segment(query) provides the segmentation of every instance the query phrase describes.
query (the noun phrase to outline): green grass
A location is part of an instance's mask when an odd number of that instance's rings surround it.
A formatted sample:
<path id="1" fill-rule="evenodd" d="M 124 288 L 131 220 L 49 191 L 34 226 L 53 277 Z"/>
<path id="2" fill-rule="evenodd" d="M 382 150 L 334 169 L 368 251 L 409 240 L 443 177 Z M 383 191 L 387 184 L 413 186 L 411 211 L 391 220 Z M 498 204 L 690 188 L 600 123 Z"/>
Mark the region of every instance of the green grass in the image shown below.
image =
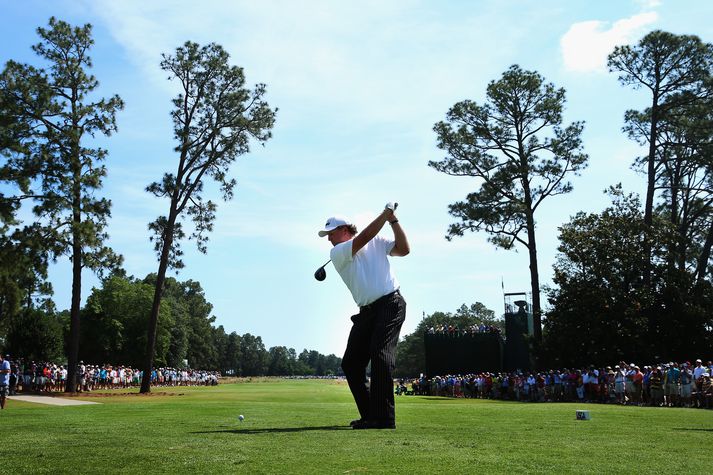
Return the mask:
<path id="1" fill-rule="evenodd" d="M 251 473 L 485 473 L 665 473 L 709 473 L 713 465 L 707 455 L 713 439 L 713 411 L 688 409 L 645 408 L 578 404 L 536 404 L 407 396 L 397 397 L 397 429 L 393 431 L 355 431 L 347 428 L 348 421 L 357 416 L 347 385 L 331 381 L 263 380 L 249 383 L 227 384 L 209 388 L 178 388 L 165 391 L 171 395 L 136 396 L 132 395 L 90 399 L 102 405 L 55 407 L 10 400 L 0 415 L 0 473 Z M 592 421 L 575 421 L 575 409 L 590 409 Z M 245 422 L 238 422 L 238 414 L 245 414 Z"/>

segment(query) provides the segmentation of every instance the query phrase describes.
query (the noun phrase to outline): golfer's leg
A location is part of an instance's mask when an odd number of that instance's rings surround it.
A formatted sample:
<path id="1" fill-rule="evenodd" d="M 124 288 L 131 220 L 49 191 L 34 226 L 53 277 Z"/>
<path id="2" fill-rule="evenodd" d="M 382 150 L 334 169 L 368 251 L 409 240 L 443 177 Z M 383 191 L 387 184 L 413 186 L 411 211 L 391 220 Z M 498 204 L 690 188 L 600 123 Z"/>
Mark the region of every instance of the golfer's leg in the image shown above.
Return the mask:
<path id="1" fill-rule="evenodd" d="M 395 423 L 395 416 L 393 378 L 393 371 L 395 367 L 396 349 L 401 327 L 405 319 L 406 303 L 400 295 L 396 294 L 393 298 L 378 309 L 371 341 L 371 360 L 370 415 L 371 419 L 386 423 Z"/>
<path id="2" fill-rule="evenodd" d="M 366 384 L 366 368 L 369 362 L 370 326 L 365 315 L 360 314 L 352 317 L 353 325 L 349 337 L 346 350 L 342 360 L 342 367 L 359 412 L 362 419 L 369 419 L 369 391 Z"/>

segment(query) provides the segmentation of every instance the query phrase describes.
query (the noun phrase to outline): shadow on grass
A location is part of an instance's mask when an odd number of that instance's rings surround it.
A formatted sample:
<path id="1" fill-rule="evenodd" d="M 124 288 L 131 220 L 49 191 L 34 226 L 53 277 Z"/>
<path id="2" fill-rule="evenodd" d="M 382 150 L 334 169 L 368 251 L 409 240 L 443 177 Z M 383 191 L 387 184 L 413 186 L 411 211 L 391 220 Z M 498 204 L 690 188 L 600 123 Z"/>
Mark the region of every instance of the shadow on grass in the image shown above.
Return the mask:
<path id="1" fill-rule="evenodd" d="M 680 431 L 696 431 L 713 432 L 713 428 L 673 428 L 673 430 Z"/>
<path id="2" fill-rule="evenodd" d="M 350 427 L 346 426 L 317 426 L 315 427 L 303 427 L 281 428 L 244 429 L 230 429 L 211 431 L 206 431 L 192 432 L 196 434 L 227 433 L 242 434 L 248 435 L 252 434 L 275 433 L 286 433 L 310 431 L 323 431 L 346 430 L 354 430 Z"/>

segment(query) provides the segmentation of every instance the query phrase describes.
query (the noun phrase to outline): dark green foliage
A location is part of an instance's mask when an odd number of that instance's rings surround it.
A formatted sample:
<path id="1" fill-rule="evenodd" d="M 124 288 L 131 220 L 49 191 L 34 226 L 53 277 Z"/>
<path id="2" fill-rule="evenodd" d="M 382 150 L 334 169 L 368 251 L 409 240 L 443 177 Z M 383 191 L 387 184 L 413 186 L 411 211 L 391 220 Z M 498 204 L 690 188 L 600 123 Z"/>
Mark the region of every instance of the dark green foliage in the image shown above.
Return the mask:
<path id="1" fill-rule="evenodd" d="M 267 375 L 290 375 L 294 374 L 294 362 L 296 362 L 296 355 L 290 353 L 290 349 L 284 346 L 276 346 L 270 348 L 268 352 L 269 357 L 269 361 Z M 294 353 L 294 349 L 292 349 L 292 353 Z"/>
<path id="2" fill-rule="evenodd" d="M 264 345 L 260 336 L 256 336 L 246 333 L 240 338 L 240 352 L 242 356 L 241 365 L 241 376 L 250 376 L 263 375 L 267 374 L 269 362 L 269 355 Z"/>
<path id="3" fill-rule="evenodd" d="M 121 259 L 102 243 L 107 239 L 105 229 L 110 212 L 111 202 L 95 195 L 107 173 L 103 164 L 107 151 L 100 148 L 90 148 L 85 145 L 88 136 L 109 135 L 116 130 L 115 114 L 124 107 L 118 95 L 107 99 L 94 97 L 94 92 L 98 86 L 96 78 L 87 72 L 93 65 L 88 53 L 93 44 L 90 24 L 74 27 L 53 17 L 49 21 L 49 28 L 37 28 L 40 41 L 32 49 L 49 67 L 45 69 L 9 61 L 0 75 L 0 119 L 5 126 L 0 136 L 3 156 L 6 160 L 0 171 L 0 179 L 15 184 L 18 193 L 11 197 L 4 197 L 0 210 L 5 217 L 21 201 L 32 200 L 34 213 L 43 229 L 44 238 L 53 256 L 66 255 L 72 262 L 72 291 L 70 341 L 68 349 L 69 370 L 67 390 L 74 391 L 74 375 L 79 348 L 81 288 L 81 270 L 86 267 L 98 272 L 120 265 Z"/>
<path id="4" fill-rule="evenodd" d="M 315 350 L 309 351 L 305 349 L 300 353 L 296 365 L 297 369 L 295 374 L 300 374 L 321 376 L 334 375 L 339 375 L 343 374 L 341 367 L 341 359 L 333 354 L 326 356 L 321 354 Z"/>
<path id="5" fill-rule="evenodd" d="M 304 350 L 299 359 L 295 350 L 281 346 L 266 349 L 260 337 L 249 334 L 225 333 L 223 326 L 214 326 L 215 316 L 211 315 L 212 306 L 206 299 L 200 283 L 192 280 L 181 282 L 169 277 L 166 282 L 166 292 L 160 312 L 155 361 L 156 367 L 183 368 L 186 360 L 191 368 L 220 371 L 225 375 L 248 376 L 328 375 L 340 373 L 341 360 L 333 355 L 325 356 L 316 351 Z M 87 362 L 99 364 L 127 365 L 139 369 L 145 360 L 146 336 L 145 328 L 152 301 L 156 275 L 152 274 L 141 280 L 126 276 L 120 271 L 102 280 L 101 287 L 93 289 L 82 312 L 82 332 L 79 358 Z M 63 341 L 68 340 L 69 312 L 54 315 L 45 305 L 43 308 L 24 309 L 5 320 L 9 331 L 5 348 L 20 357 L 62 361 Z"/>
<path id="6" fill-rule="evenodd" d="M 7 139 L 13 145 L 4 150 L 5 161 L 0 178 L 16 185 L 20 194 L 7 199 L 17 202 L 23 199 L 35 199 L 33 210 L 39 220 L 46 220 L 46 240 L 56 243 L 55 254 L 69 253 L 72 258 L 72 245 L 77 239 L 81 244 L 83 266 L 97 271 L 116 263 L 116 257 L 100 243 L 106 236 L 104 229 L 109 214 L 110 201 L 94 196 L 106 174 L 105 161 L 107 150 L 86 148 L 82 142 L 88 136 L 93 137 L 98 134 L 111 135 L 116 129 L 115 114 L 124 107 L 118 95 L 107 99 L 94 98 L 92 94 L 98 86 L 98 80 L 85 71 L 93 65 L 88 53 L 93 44 L 90 24 L 74 28 L 64 22 L 50 18 L 49 29 L 37 28 L 41 41 L 32 49 L 44 60 L 51 64 L 49 71 L 8 60 L 0 78 L 0 90 L 3 96 L 3 114 L 12 118 Z"/>
<path id="7" fill-rule="evenodd" d="M 560 229 L 559 255 L 555 266 L 554 287 L 548 291 L 551 308 L 546 317 L 543 355 L 551 366 L 587 365 L 592 364 L 605 365 L 620 361 L 681 361 L 706 352 L 713 340 L 713 316 L 704 309 L 713 308 L 711 287 L 707 284 L 698 297 L 694 294 L 690 276 L 669 267 L 667 263 L 667 250 L 676 233 L 666 220 L 655 217 L 653 229 L 645 226 L 639 200 L 632 195 L 624 195 L 618 187 L 611 191 L 614 204 L 600 214 L 579 213 Z M 645 241 L 650 243 L 654 260 L 649 284 L 644 279 L 646 264 Z"/>
<path id="8" fill-rule="evenodd" d="M 52 313 L 48 313 L 41 309 L 26 309 L 14 315 L 9 319 L 4 351 L 9 354 L 25 358 L 26 360 L 43 361 L 62 361 L 64 350 L 62 334 L 62 324 L 59 318 Z"/>
<path id="9" fill-rule="evenodd" d="M 100 289 L 94 289 L 88 299 L 82 314 L 83 319 L 80 355 L 84 361 L 118 363 L 138 367 L 143 363 L 145 357 L 146 337 L 146 325 L 153 296 L 153 286 L 142 281 L 115 275 L 104 280 Z M 168 365 L 168 353 L 171 341 L 171 329 L 176 325 L 173 316 L 173 305 L 161 308 L 160 319 L 162 324 L 157 339 L 157 352 L 156 363 L 158 367 Z"/>
<path id="10" fill-rule="evenodd" d="M 184 359 L 188 360 L 190 365 L 195 368 L 219 369 L 219 356 L 217 351 L 213 325 L 216 317 L 211 315 L 212 305 L 206 300 L 204 291 L 199 283 L 191 280 L 181 282 L 169 277 L 165 282 L 164 299 L 176 323 L 180 321 L 182 330 L 175 323 L 169 327 L 171 332 L 180 340 L 175 349 L 185 346 L 185 352 L 172 354 L 173 364 L 180 364 Z M 152 274 L 145 281 L 150 282 L 154 288 L 156 275 Z M 159 350 L 157 345 L 156 357 L 158 365 Z M 158 330 L 160 335 L 162 325 L 160 320 Z"/>
<path id="11" fill-rule="evenodd" d="M 18 314 L 22 309 L 27 310 L 37 307 L 51 311 L 55 308 L 49 297 L 52 293 L 52 286 L 47 280 L 48 257 L 41 233 L 37 226 L 17 229 L 9 235 L 4 232 L 0 237 L 0 329 L 6 329 L 8 320 Z"/>
<path id="12" fill-rule="evenodd" d="M 650 105 L 642 111 L 628 110 L 625 115 L 626 125 L 623 130 L 634 140 L 648 148 L 646 155 L 635 160 L 635 167 L 645 173 L 647 180 L 643 219 L 646 226 L 653 226 L 657 190 L 664 190 L 666 213 L 680 235 L 671 249 L 669 260 L 682 271 L 688 259 L 695 260 L 701 278 L 707 273 L 710 246 L 696 249 L 690 234 L 703 234 L 703 241 L 710 238 L 713 243 L 713 231 L 711 183 L 711 144 L 713 140 L 710 113 L 713 96 L 713 45 L 701 41 L 696 35 L 678 35 L 658 30 L 645 35 L 636 46 L 618 46 L 608 57 L 609 70 L 618 73 L 620 82 L 635 89 L 645 89 L 650 96 Z M 649 244 L 644 241 L 648 267 L 653 257 Z M 649 281 L 651 269 L 645 269 L 644 278 Z"/>
<path id="13" fill-rule="evenodd" d="M 638 199 L 623 194 L 620 188 L 612 189 L 615 204 L 600 214 L 579 214 L 561 229 L 560 257 L 555 267 L 555 288 L 549 291 L 552 308 L 546 322 L 547 336 L 543 349 L 552 363 L 607 364 L 621 359 L 642 361 L 683 360 L 708 351 L 713 341 L 713 291 L 710 281 L 710 253 L 713 240 L 713 119 L 711 115 L 713 95 L 713 45 L 702 43 L 698 37 L 655 31 L 646 35 L 636 46 L 618 46 L 609 57 L 609 70 L 618 73 L 622 84 L 645 89 L 651 98 L 650 106 L 641 111 L 626 111 L 624 133 L 648 149 L 645 155 L 634 160 L 634 167 L 646 175 L 646 199 L 642 211 Z"/>
<path id="14" fill-rule="evenodd" d="M 531 278 L 536 340 L 540 334 L 540 292 L 534 215 L 542 201 L 547 197 L 570 192 L 572 187 L 567 178 L 585 168 L 588 156 L 581 152 L 582 122 L 575 122 L 567 126 L 562 126 L 562 116 L 565 100 L 565 91 L 545 82 L 542 76 L 514 65 L 505 72 L 500 80 L 488 83 L 486 102 L 481 105 L 469 100 L 457 103 L 447 113 L 446 120 L 436 124 L 434 128 L 438 138 L 438 147 L 446 151 L 448 155 L 440 161 L 431 161 L 428 165 L 439 171 L 450 175 L 476 178 L 477 190 L 469 194 L 465 200 L 449 205 L 449 213 L 458 220 L 448 228 L 447 239 L 462 235 L 467 231 L 484 231 L 490 235 L 489 240 L 497 246 L 510 250 L 517 241 L 528 249 Z"/>
<path id="15" fill-rule="evenodd" d="M 709 273 L 711 243 L 713 243 L 713 97 L 706 100 L 693 99 L 685 105 L 680 105 L 660 121 L 659 128 L 662 144 L 658 158 L 658 172 L 657 186 L 661 191 L 661 198 L 655 210 L 669 221 L 677 233 L 669 248 L 668 255 L 670 268 L 682 272 L 691 272 L 699 284 Z"/>
<path id="16" fill-rule="evenodd" d="M 226 346 L 221 358 L 221 368 L 226 374 L 239 375 L 240 373 L 240 362 L 242 357 L 240 340 L 242 338 L 235 332 L 231 332 L 227 337 Z"/>

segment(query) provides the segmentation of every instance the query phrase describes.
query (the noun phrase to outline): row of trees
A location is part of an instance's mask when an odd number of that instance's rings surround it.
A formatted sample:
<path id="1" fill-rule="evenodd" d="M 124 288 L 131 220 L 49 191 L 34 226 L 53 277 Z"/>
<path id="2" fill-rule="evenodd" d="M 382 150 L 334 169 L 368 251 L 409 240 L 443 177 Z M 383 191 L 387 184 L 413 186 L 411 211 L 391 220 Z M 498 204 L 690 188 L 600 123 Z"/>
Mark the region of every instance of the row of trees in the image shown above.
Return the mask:
<path id="1" fill-rule="evenodd" d="M 514 66 L 488 85 L 484 104 L 466 101 L 455 104 L 434 128 L 446 158 L 428 164 L 442 173 L 476 178 L 478 188 L 464 200 L 450 205 L 449 213 L 457 219 L 448 229 L 447 240 L 470 231 L 485 231 L 494 245 L 510 250 L 518 243 L 528 250 L 534 318 L 534 344 L 543 365 L 610 363 L 617 358 L 647 360 L 690 358 L 692 353 L 709 351 L 713 343 L 713 288 L 711 284 L 711 250 L 713 246 L 713 46 L 694 36 L 655 31 L 645 35 L 637 45 L 616 47 L 607 59 L 610 72 L 616 73 L 622 85 L 649 93 L 650 104 L 642 110 L 625 111 L 623 132 L 646 150 L 641 157 L 632 157 L 632 166 L 645 177 L 643 205 L 636 195 L 626 193 L 615 183 L 609 191 L 614 204 L 600 213 L 579 213 L 560 228 L 560 244 L 553 285 L 546 290 L 551 308 L 543 314 L 537 257 L 536 212 L 545 198 L 572 191 L 569 177 L 582 173 L 589 159 L 582 149 L 583 122 L 562 123 L 565 91 L 546 82 L 539 74 Z"/>
<path id="2" fill-rule="evenodd" d="M 52 292 L 46 280 L 47 263 L 66 255 L 72 263 L 72 287 L 67 354 L 69 369 L 67 392 L 75 391 L 75 373 L 80 352 L 81 329 L 82 269 L 90 269 L 102 276 L 119 268 L 123 259 L 106 245 L 106 226 L 111 215 L 111 201 L 97 195 L 106 175 L 105 161 L 107 150 L 91 146 L 93 137 L 116 133 L 116 116 L 125 105 L 119 96 L 97 97 L 98 80 L 88 72 L 93 65 L 89 53 L 94 43 L 91 24 L 75 27 L 51 17 L 47 28 L 36 29 L 41 41 L 32 48 L 47 69 L 9 60 L 0 74 L 0 156 L 4 160 L 0 169 L 0 182 L 11 188 L 0 192 L 0 224 L 2 232 L 0 318 L 16 313 L 23 298 L 27 309 Z M 203 188 L 208 177 L 218 184 L 224 200 L 232 199 L 235 180 L 229 177 L 229 166 L 239 157 L 249 152 L 252 141 L 263 144 L 270 138 L 276 112 L 263 99 L 266 88 L 262 83 L 247 89 L 242 68 L 229 65 L 229 54 L 215 43 L 201 47 L 188 41 L 172 55 L 164 55 L 160 66 L 179 86 L 172 113 L 177 164 L 175 173 L 165 173 L 161 180 L 150 184 L 145 191 L 168 202 L 168 212 L 149 224 L 159 261 L 144 339 L 142 392 L 150 392 L 150 372 L 163 331 L 159 327 L 167 270 L 182 267 L 180 243 L 186 236 L 182 222 L 191 220 L 192 234 L 200 252 L 206 252 L 207 234 L 212 230 L 217 204 L 204 197 Z M 30 203 L 34 220 L 28 224 L 17 217 L 23 203 Z"/>
<path id="3" fill-rule="evenodd" d="M 548 292 L 552 308 L 547 317 L 548 338 L 543 342 L 543 353 L 548 361 L 584 362 L 583 354 L 598 364 L 621 357 L 641 361 L 682 360 L 709 353 L 713 343 L 713 289 L 711 285 L 711 247 L 713 243 L 713 45 L 701 41 L 698 37 L 655 31 L 645 36 L 637 45 L 616 47 L 608 59 L 609 71 L 616 73 L 621 84 L 645 91 L 651 100 L 644 110 L 626 110 L 624 133 L 646 149 L 646 154 L 632 159 L 632 167 L 642 173 L 646 180 L 643 205 L 636 195 L 626 193 L 617 186 L 609 190 L 614 204 L 600 213 L 579 213 L 560 229 L 560 257 L 555 266 L 554 287 Z"/>
<path id="4" fill-rule="evenodd" d="M 294 349 L 281 346 L 266 348 L 260 336 L 233 333 L 227 334 L 222 326 L 215 326 L 215 317 L 211 315 L 212 306 L 207 300 L 199 283 L 191 280 L 183 282 L 168 277 L 165 282 L 165 289 L 157 327 L 155 365 L 182 368 L 188 361 L 189 367 L 220 371 L 224 374 L 243 376 L 327 375 L 340 373 L 341 359 L 333 355 L 325 356 L 316 351 L 304 350 L 298 355 Z M 82 323 L 78 358 L 86 362 L 120 364 L 138 368 L 144 363 L 147 337 L 146 326 L 157 275 L 151 274 L 141 280 L 116 272 L 103 280 L 100 288 L 93 289 L 80 313 Z M 14 355 L 22 355 L 30 360 L 63 362 L 69 334 L 71 315 L 66 311 L 55 313 L 32 307 L 25 307 L 5 320 L 4 348 Z"/>

